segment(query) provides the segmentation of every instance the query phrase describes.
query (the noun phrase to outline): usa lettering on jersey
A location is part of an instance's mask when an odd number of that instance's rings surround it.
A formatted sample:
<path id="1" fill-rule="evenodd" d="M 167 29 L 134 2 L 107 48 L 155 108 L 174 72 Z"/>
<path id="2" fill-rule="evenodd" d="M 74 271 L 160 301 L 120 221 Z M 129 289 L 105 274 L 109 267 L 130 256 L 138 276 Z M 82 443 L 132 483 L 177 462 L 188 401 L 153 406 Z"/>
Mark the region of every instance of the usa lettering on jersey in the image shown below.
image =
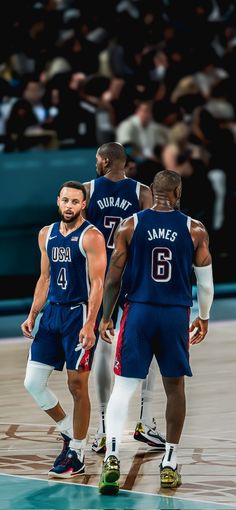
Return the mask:
<path id="1" fill-rule="evenodd" d="M 70 247 L 53 247 L 51 257 L 52 255 L 52 261 L 55 262 L 71 262 L 71 254 Z"/>

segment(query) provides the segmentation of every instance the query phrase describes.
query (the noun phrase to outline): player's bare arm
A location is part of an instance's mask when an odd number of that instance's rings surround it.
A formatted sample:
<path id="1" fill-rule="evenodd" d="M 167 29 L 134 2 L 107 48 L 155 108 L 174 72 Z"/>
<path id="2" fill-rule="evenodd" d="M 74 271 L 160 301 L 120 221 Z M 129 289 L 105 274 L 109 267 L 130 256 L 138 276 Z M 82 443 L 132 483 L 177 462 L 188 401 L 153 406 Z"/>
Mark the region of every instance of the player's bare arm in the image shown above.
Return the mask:
<path id="1" fill-rule="evenodd" d="M 22 323 L 21 328 L 24 335 L 29 338 L 33 338 L 31 334 L 35 324 L 35 320 L 45 304 L 47 299 L 48 292 L 50 280 L 50 265 L 47 253 L 45 244 L 49 226 L 44 226 L 40 231 L 38 237 L 38 242 L 41 254 L 41 267 L 40 276 L 35 287 L 34 296 L 31 308 L 27 319 Z"/>
<path id="2" fill-rule="evenodd" d="M 83 241 L 83 248 L 86 253 L 88 262 L 88 275 L 90 283 L 90 290 L 88 304 L 88 310 L 86 322 L 80 332 L 79 341 L 86 350 L 91 348 L 95 342 L 95 336 L 94 331 L 97 315 L 102 302 L 103 290 L 105 274 L 107 262 L 106 249 L 103 235 L 95 228 L 91 228 L 85 233 Z"/>
<path id="3" fill-rule="evenodd" d="M 140 209 L 142 210 L 147 208 L 151 208 L 153 205 L 153 197 L 151 189 L 146 185 L 142 184 L 141 183 L 140 190 L 140 199 L 139 197 Z"/>
<path id="4" fill-rule="evenodd" d="M 208 233 L 205 227 L 201 222 L 192 220 L 191 225 L 191 234 L 195 248 L 194 263 L 195 266 L 200 267 L 206 266 L 212 263 L 212 259 L 211 255 L 209 251 L 209 238 Z"/>
<path id="5" fill-rule="evenodd" d="M 111 317 L 121 290 L 122 280 L 122 276 L 127 262 L 129 246 L 133 233 L 134 228 L 133 217 L 130 217 L 123 221 L 117 229 L 114 240 L 115 246 L 111 258 L 105 282 L 103 301 L 103 317 L 100 323 L 99 328 L 100 333 L 103 340 L 111 344 L 110 336 L 107 333 L 107 329 L 114 336 L 114 329 Z"/>
<path id="6" fill-rule="evenodd" d="M 191 221 L 191 234 L 195 248 L 194 263 L 194 270 L 197 282 L 199 315 L 191 324 L 190 331 L 192 333 L 190 341 L 191 344 L 198 344 L 204 339 L 208 331 L 208 326 L 209 312 L 213 299 L 214 290 L 213 288 L 212 265 L 212 258 L 209 249 L 209 238 L 208 233 L 204 225 L 198 221 Z"/>

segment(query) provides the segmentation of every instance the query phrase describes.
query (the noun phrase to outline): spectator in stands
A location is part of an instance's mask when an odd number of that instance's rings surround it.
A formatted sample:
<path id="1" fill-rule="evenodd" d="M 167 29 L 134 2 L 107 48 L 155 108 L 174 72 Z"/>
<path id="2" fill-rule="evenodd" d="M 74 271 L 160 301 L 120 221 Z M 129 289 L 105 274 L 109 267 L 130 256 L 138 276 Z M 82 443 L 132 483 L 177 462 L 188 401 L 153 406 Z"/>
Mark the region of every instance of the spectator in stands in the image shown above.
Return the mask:
<path id="1" fill-rule="evenodd" d="M 211 182 L 207 174 L 207 169 L 201 160 L 193 159 L 192 160 L 190 151 L 181 152 L 177 144 L 170 143 L 166 145 L 163 149 L 161 156 L 163 167 L 175 171 L 181 175 L 182 181 L 181 210 L 186 214 L 204 223 L 209 232 L 212 232 L 213 222 L 213 212 L 215 196 Z M 199 196 L 201 196 L 201 200 L 199 200 Z"/>
<path id="2" fill-rule="evenodd" d="M 126 176 L 135 180 L 139 180 L 137 178 L 137 163 L 133 157 L 128 155 L 127 154 L 126 164 L 124 169 L 125 171 Z"/>
<path id="3" fill-rule="evenodd" d="M 30 75 L 30 76 L 27 75 L 24 80 L 23 88 L 22 93 L 22 97 L 28 101 L 31 105 L 34 113 L 40 125 L 43 125 L 46 119 L 46 111 L 45 107 L 43 103 L 43 97 L 45 93 L 45 89 L 37 76 Z"/>
<path id="4" fill-rule="evenodd" d="M 94 147 L 105 143 L 114 141 L 115 134 L 114 131 L 114 112 L 111 104 L 103 99 L 103 94 L 109 87 L 110 83 L 110 79 L 106 77 L 92 75 L 86 79 L 81 86 L 78 99 L 78 113 L 77 136 L 77 147 Z"/>
<path id="5" fill-rule="evenodd" d="M 32 127 L 38 127 L 39 125 L 37 118 L 33 111 L 31 104 L 25 99 L 18 99 L 12 107 L 11 112 L 8 119 L 6 123 L 6 135 L 5 152 L 9 152 L 22 151 L 29 149 L 30 145 L 28 140 L 26 136 L 25 136 L 27 128 Z"/>
<path id="6" fill-rule="evenodd" d="M 42 128 L 37 118 L 29 101 L 25 99 L 19 99 L 14 103 L 8 119 L 6 123 L 5 148 L 5 152 L 10 152 L 23 151 L 38 147 L 39 148 L 57 148 L 57 137 L 55 131 L 47 130 Z"/>
<path id="7" fill-rule="evenodd" d="M 148 185 L 149 186 L 152 184 L 154 177 L 158 171 L 160 171 L 164 169 L 163 165 L 161 161 L 161 155 L 163 148 L 163 144 L 156 144 L 153 151 L 153 156 L 149 158 L 145 158 L 141 161 L 137 161 L 137 180 L 144 184 Z"/>
<path id="8" fill-rule="evenodd" d="M 116 141 L 122 144 L 135 143 L 139 149 L 139 155 L 142 157 L 149 157 L 153 156 L 154 147 L 158 143 L 163 143 L 163 146 L 168 140 L 168 129 L 160 124 L 156 123 L 153 119 L 152 108 L 152 103 L 148 101 L 144 102 L 140 102 L 137 106 L 133 115 L 130 116 L 119 124 L 116 129 Z"/>

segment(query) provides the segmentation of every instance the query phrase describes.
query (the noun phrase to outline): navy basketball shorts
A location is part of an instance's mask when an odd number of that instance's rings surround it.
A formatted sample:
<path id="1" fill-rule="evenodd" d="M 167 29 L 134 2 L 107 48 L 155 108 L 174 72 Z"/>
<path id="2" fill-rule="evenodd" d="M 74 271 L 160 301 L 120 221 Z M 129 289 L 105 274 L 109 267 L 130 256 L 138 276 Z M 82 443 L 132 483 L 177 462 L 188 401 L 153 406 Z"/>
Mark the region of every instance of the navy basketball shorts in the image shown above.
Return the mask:
<path id="1" fill-rule="evenodd" d="M 77 370 L 90 371 L 93 359 L 98 336 L 96 332 L 96 341 L 95 345 L 92 349 L 88 350 L 83 349 L 81 344 L 79 344 L 79 333 L 83 326 L 86 320 L 87 310 L 87 305 L 83 303 L 76 305 L 71 305 L 65 306 L 63 305 L 48 303 L 45 308 L 39 323 L 39 327 L 31 346 L 29 356 L 30 360 L 53 366 L 57 370 L 62 371 L 65 363 L 68 370 Z M 79 345 L 79 350 L 74 349 Z"/>
<path id="2" fill-rule="evenodd" d="M 125 304 L 120 326 L 119 334 L 117 344 L 114 368 L 114 373 L 121 376 L 144 379 L 147 375 L 154 354 L 159 366 L 160 372 L 163 377 L 169 377 L 192 376 L 192 373 L 189 362 L 189 324 L 190 310 L 188 307 L 157 305 L 130 302 Z"/>

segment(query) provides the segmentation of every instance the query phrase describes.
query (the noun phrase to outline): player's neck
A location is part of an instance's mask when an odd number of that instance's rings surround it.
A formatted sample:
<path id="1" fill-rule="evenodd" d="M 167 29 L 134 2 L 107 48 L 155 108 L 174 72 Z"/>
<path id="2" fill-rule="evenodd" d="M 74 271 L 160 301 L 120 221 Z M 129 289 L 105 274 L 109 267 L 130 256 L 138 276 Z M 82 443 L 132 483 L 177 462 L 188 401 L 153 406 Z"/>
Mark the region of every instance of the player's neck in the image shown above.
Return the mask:
<path id="1" fill-rule="evenodd" d="M 82 224 L 85 220 L 83 217 L 79 217 L 73 222 L 67 223 L 62 220 L 60 224 L 60 233 L 65 236 L 78 229 Z"/>
<path id="2" fill-rule="evenodd" d="M 120 170 L 108 169 L 106 173 L 105 175 L 104 173 L 104 177 L 110 180 L 115 182 L 118 181 L 122 180 L 126 178 L 125 172 L 124 170 Z"/>
<path id="3" fill-rule="evenodd" d="M 154 198 L 154 204 L 152 208 L 153 210 L 166 211 L 171 211 L 175 210 L 175 206 L 170 200 L 167 196 L 163 195 L 159 194 L 161 195 L 155 195 Z"/>

